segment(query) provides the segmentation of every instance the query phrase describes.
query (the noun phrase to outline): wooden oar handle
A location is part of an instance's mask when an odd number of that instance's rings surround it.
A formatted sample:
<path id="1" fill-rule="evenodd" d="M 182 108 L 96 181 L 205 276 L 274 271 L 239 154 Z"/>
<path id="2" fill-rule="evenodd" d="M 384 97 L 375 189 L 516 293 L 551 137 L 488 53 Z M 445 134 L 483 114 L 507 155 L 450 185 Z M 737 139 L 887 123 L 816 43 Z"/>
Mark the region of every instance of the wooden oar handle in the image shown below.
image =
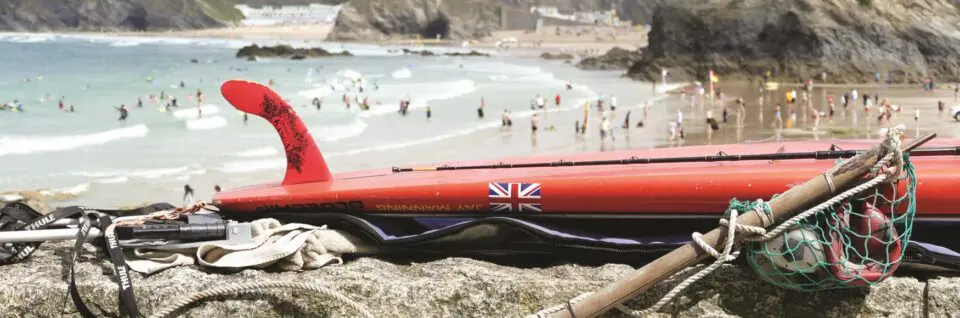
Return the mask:
<path id="1" fill-rule="evenodd" d="M 633 272 L 626 277 L 607 286 L 587 296 L 582 300 L 570 306 L 573 312 L 565 310 L 551 314 L 551 318 L 570 317 L 593 317 L 603 313 L 647 290 L 656 284 L 668 278 L 683 269 L 694 265 L 707 258 L 708 254 L 692 242 L 682 246 Z M 888 153 L 881 144 L 867 151 L 845 161 L 837 169 L 831 170 L 827 177 L 832 179 L 833 186 L 820 174 L 778 196 L 770 202 L 774 224 L 778 223 L 797 214 L 810 207 L 827 200 L 839 191 L 852 187 L 866 175 L 874 165 Z M 724 245 L 724 238 L 727 231 L 726 227 L 719 227 L 702 236 L 703 241 L 717 249 Z M 763 226 L 757 211 L 750 211 L 738 217 L 738 224 L 753 226 Z M 907 152 L 934 138 L 937 134 L 931 134 L 913 141 L 901 150 Z"/>

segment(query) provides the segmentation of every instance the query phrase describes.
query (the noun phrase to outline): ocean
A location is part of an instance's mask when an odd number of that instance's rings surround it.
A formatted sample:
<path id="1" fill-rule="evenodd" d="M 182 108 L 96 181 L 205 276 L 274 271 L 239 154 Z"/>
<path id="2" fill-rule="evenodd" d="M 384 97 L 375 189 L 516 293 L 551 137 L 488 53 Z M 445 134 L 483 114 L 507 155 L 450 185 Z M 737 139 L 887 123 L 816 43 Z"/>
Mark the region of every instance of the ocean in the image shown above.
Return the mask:
<path id="1" fill-rule="evenodd" d="M 191 184 L 200 199 L 211 200 L 214 184 L 227 188 L 281 180 L 286 163 L 275 131 L 262 119 L 252 116 L 248 122 L 219 95 L 219 84 L 231 78 L 274 83 L 273 88 L 289 100 L 307 124 L 334 172 L 447 161 L 485 159 L 532 154 L 646 148 L 661 144 L 666 137 L 666 126 L 607 143 L 588 143 L 574 137 L 574 121 L 583 117 L 583 103 L 616 94 L 621 110 L 633 109 L 645 101 L 662 102 L 668 96 L 655 94 L 650 84 L 624 79 L 614 72 L 586 72 L 560 62 L 517 57 L 497 52 L 491 57 L 402 56 L 395 48 L 372 45 L 282 41 L 295 46 L 320 46 L 332 51 L 347 50 L 357 56 L 301 60 L 265 59 L 255 62 L 233 58 L 238 48 L 253 43 L 270 46 L 278 41 L 259 39 L 216 39 L 0 33 L 3 76 L 0 80 L 0 102 L 20 101 L 24 112 L 0 111 L 0 191 L 42 190 L 77 195 L 73 201 L 89 206 L 111 207 L 150 202 L 181 202 L 184 184 Z M 533 138 L 530 131 L 531 102 L 538 93 L 551 102 L 546 112 L 538 111 L 542 130 Z M 148 97 L 162 92 L 177 98 L 179 107 L 163 113 L 165 101 L 152 102 Z M 588 138 L 598 139 L 599 113 L 591 109 Z M 364 112 L 357 107 L 358 79 L 372 108 Z M 510 130 L 499 129 L 502 110 L 511 110 L 515 126 Z M 412 101 L 408 117 L 398 114 L 398 102 L 408 96 Z M 197 117 L 195 94 L 199 89 L 204 95 L 202 118 Z M 118 121 L 120 104 L 130 109 L 128 121 Z M 485 118 L 479 119 L 476 110 L 482 97 L 485 101 Z M 61 97 L 76 112 L 66 112 L 57 107 Z M 670 113 L 665 107 L 651 107 L 651 116 Z M 341 99 L 345 93 L 354 101 L 348 110 Z M 426 48 L 436 52 L 459 51 L 463 48 Z M 313 97 L 323 98 L 321 110 L 311 105 Z M 552 105 L 555 94 L 561 94 L 561 106 Z M 426 107 L 431 108 L 432 118 L 426 119 Z M 136 107 L 138 97 L 143 101 L 143 108 Z M 632 118 L 641 119 L 639 111 Z"/>

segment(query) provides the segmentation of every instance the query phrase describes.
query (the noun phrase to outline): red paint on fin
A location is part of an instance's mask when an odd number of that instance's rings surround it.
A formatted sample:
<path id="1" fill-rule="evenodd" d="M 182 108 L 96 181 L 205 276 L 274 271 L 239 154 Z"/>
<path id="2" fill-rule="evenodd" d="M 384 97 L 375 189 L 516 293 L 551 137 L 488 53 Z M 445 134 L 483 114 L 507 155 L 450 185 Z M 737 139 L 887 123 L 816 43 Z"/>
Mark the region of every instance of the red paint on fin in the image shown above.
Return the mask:
<path id="1" fill-rule="evenodd" d="M 327 165 L 319 149 L 304 123 L 289 104 L 280 96 L 268 87 L 254 82 L 238 80 L 225 81 L 221 87 L 221 92 L 224 98 L 238 110 L 267 119 L 276 130 L 282 141 L 287 161 L 287 169 L 282 184 L 286 185 L 330 181 L 332 177 Z"/>

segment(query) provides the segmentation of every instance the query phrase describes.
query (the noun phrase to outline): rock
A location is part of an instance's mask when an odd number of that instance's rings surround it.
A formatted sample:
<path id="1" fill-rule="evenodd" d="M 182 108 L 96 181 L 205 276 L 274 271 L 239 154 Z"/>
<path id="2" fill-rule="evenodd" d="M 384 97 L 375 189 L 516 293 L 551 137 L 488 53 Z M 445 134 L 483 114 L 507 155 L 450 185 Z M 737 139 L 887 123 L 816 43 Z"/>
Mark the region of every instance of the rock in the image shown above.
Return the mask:
<path id="1" fill-rule="evenodd" d="M 629 76 L 646 80 L 659 80 L 661 68 L 669 68 L 671 80 L 705 79 L 709 69 L 715 70 L 722 79 L 760 77 L 769 69 L 773 70 L 774 80 L 794 82 L 810 78 L 819 80 L 821 72 L 827 72 L 827 82 L 873 82 L 875 72 L 900 74 L 896 81 L 914 82 L 925 76 L 931 76 L 940 81 L 960 81 L 960 63 L 955 57 L 960 48 L 960 16 L 956 15 L 956 0 L 907 0 L 901 1 L 827 0 L 780 1 L 776 0 L 730 0 L 726 1 L 666 1 L 655 10 L 649 40 L 642 59 L 630 67 Z"/>
<path id="2" fill-rule="evenodd" d="M 614 47 L 602 55 L 593 57 L 588 57 L 581 60 L 577 65 L 578 68 L 586 70 L 623 70 L 627 69 L 636 62 L 640 60 L 642 55 L 641 51 L 632 51 L 624 49 L 618 47 Z"/>
<path id="3" fill-rule="evenodd" d="M 627 265 L 611 264 L 595 267 L 571 265 L 524 269 L 464 258 L 450 258 L 424 262 L 400 261 L 396 263 L 370 258 L 354 258 L 343 264 L 305 272 L 269 272 L 251 269 L 232 274 L 189 267 L 176 268 L 146 277 L 135 273 L 130 276 L 143 314 L 152 314 L 179 298 L 197 292 L 234 284 L 278 281 L 317 284 L 338 292 L 363 305 L 376 316 L 413 317 L 520 317 L 563 302 L 582 293 L 594 291 L 630 272 L 633 268 Z M 864 317 L 891 316 L 895 317 L 948 316 L 959 308 L 960 278 L 939 278 L 925 283 L 911 277 L 895 277 L 866 289 L 849 289 L 810 293 L 803 293 L 779 289 L 760 280 L 751 270 L 727 264 L 688 288 L 653 317 L 718 317 L 741 316 L 774 317 Z M 46 317 L 76 314 L 66 295 L 66 282 L 63 278 L 64 265 L 72 254 L 72 242 L 45 243 L 28 261 L 4 266 L 0 276 L 5 283 L 0 290 L 0 307 L 4 308 L 3 317 Z M 357 314 L 340 302 L 313 292 L 282 290 L 268 290 L 240 296 L 232 295 L 216 297 L 192 307 L 183 313 L 185 317 L 248 316 L 263 317 L 322 316 L 353 317 Z M 108 276 L 111 268 L 102 251 L 85 254 L 77 264 L 77 282 L 81 296 L 99 316 L 117 316 L 117 287 Z M 640 310 L 653 303 L 683 277 L 657 285 L 649 292 L 626 304 Z M 607 316 L 621 317 L 625 315 L 615 312 Z"/>
<path id="4" fill-rule="evenodd" d="M 555 53 L 545 52 L 539 55 L 540 59 L 553 60 L 569 60 L 574 59 L 577 57 L 575 55 L 568 53 Z"/>
<path id="5" fill-rule="evenodd" d="M 248 60 L 254 60 L 259 57 L 290 57 L 295 60 L 304 59 L 308 57 L 319 57 L 342 56 L 352 56 L 351 52 L 345 51 L 337 53 L 333 53 L 320 48 L 295 48 L 289 45 L 261 46 L 255 44 L 242 47 L 236 54 L 236 58 L 245 58 Z"/>
<path id="6" fill-rule="evenodd" d="M 346 2 L 339 13 L 332 31 L 328 36 L 328 40 L 343 41 L 369 41 L 404 38 L 411 38 L 418 35 L 425 40 L 435 39 L 438 35 L 443 39 L 476 39 L 488 36 L 500 26 L 499 5 L 487 1 L 453 0 L 438 1 L 432 0 L 362 0 Z"/>
<path id="7" fill-rule="evenodd" d="M 70 0 L 47 1 L 39 2 L 32 0 L 12 0 L 0 2 L 0 29 L 19 31 L 42 31 L 75 30 L 97 31 L 104 30 L 124 30 L 157 31 L 211 28 L 225 27 L 243 18 L 239 11 L 229 6 L 210 5 L 217 0 L 184 0 L 171 2 L 163 0 L 104 0 L 100 1 Z"/>
<path id="8" fill-rule="evenodd" d="M 460 52 L 444 53 L 441 55 L 447 56 L 466 57 L 470 56 L 474 56 L 489 57 L 490 55 L 486 53 L 471 50 L 470 52 L 464 53 Z M 412 50 L 404 48 L 402 51 L 405 55 L 409 54 L 410 55 L 433 56 L 439 55 L 433 51 L 425 50 Z"/>

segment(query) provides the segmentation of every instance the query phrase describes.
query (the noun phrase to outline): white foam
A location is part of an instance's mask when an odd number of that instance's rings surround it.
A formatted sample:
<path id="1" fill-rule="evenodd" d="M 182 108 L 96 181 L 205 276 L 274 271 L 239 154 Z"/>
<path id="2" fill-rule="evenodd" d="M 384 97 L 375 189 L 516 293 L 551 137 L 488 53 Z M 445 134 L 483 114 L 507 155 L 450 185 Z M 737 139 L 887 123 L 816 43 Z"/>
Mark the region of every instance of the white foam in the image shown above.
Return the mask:
<path id="1" fill-rule="evenodd" d="M 140 138 L 146 136 L 149 130 L 144 124 L 114 129 L 94 133 L 58 136 L 22 136 L 8 135 L 0 136 L 0 156 L 11 154 L 26 154 L 43 152 L 68 150 L 87 146 L 100 145 L 116 140 L 132 138 Z"/>
<path id="2" fill-rule="evenodd" d="M 70 187 L 55 189 L 51 192 L 57 193 L 61 193 L 75 195 L 88 191 L 91 184 L 89 183 L 83 183 Z"/>
<path id="3" fill-rule="evenodd" d="M 282 168 L 286 166 L 286 158 L 270 158 L 272 159 L 256 160 L 250 160 L 230 162 L 226 163 L 217 170 L 227 173 L 243 173 Z"/>
<path id="4" fill-rule="evenodd" d="M 412 73 L 409 68 L 401 68 L 391 73 L 391 76 L 396 79 L 406 78 L 410 78 L 412 75 Z"/>
<path id="5" fill-rule="evenodd" d="M 409 109 L 425 108 L 429 102 L 453 98 L 474 92 L 477 88 L 474 81 L 467 79 L 458 80 L 439 83 L 427 83 L 405 84 L 385 86 L 381 87 L 380 94 L 387 94 L 392 93 L 397 96 L 403 96 L 410 93 L 411 101 Z M 373 116 L 398 112 L 398 105 L 395 103 L 390 103 L 377 107 L 371 107 L 370 110 L 362 112 L 360 116 L 366 118 Z"/>
<path id="6" fill-rule="evenodd" d="M 118 41 L 110 43 L 110 46 L 117 47 L 127 47 L 138 46 L 142 43 L 141 42 L 133 40 L 120 40 L 122 41 Z"/>
<path id="7" fill-rule="evenodd" d="M 205 117 L 198 119 L 192 119 L 186 121 L 186 128 L 189 130 L 208 130 L 220 128 L 227 126 L 227 120 L 220 116 L 214 116 L 212 117 Z"/>
<path id="8" fill-rule="evenodd" d="M 6 194 L 0 195 L 0 201 L 9 202 L 22 200 L 24 198 L 20 195 L 15 193 L 9 193 L 11 194 Z"/>
<path id="9" fill-rule="evenodd" d="M 271 147 L 264 147 L 260 148 L 257 148 L 245 150 L 234 154 L 234 156 L 243 158 L 246 157 L 263 157 L 275 155 L 278 153 L 278 149 Z"/>
<path id="10" fill-rule="evenodd" d="M 311 129 L 312 135 L 319 141 L 330 142 L 344 139 L 357 136 L 364 132 L 368 126 L 367 123 L 359 118 L 355 118 L 351 123 L 345 125 L 327 126 L 320 127 L 315 129 Z"/>
<path id="11" fill-rule="evenodd" d="M 197 107 L 193 106 L 189 107 L 185 107 L 184 109 L 177 110 L 171 113 L 173 116 L 179 119 L 196 119 L 198 115 Z M 204 105 L 199 106 L 203 116 L 216 114 L 220 112 L 220 108 L 218 106 L 210 104 L 203 104 Z"/>
<path id="12" fill-rule="evenodd" d="M 97 183 L 108 184 L 123 183 L 128 181 L 130 177 L 124 176 L 117 176 L 119 177 L 108 178 L 97 180 Z"/>
<path id="13" fill-rule="evenodd" d="M 185 172 L 190 168 L 186 166 L 181 166 L 183 167 L 167 168 L 131 171 L 127 176 L 138 177 L 146 179 L 156 179 L 164 176 L 178 174 Z"/>

